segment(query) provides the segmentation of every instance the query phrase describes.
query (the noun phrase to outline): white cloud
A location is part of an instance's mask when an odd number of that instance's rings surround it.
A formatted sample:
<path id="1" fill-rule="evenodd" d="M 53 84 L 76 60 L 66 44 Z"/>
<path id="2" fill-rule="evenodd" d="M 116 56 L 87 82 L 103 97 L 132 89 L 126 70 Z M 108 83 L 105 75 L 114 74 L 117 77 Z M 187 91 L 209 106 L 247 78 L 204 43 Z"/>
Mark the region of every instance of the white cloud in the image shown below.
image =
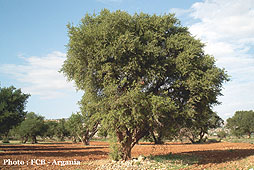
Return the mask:
<path id="1" fill-rule="evenodd" d="M 181 15 L 189 14 L 191 11 L 191 9 L 184 9 L 176 8 L 172 8 L 171 10 L 170 8 L 170 13 L 175 13 L 177 17 L 178 16 L 183 16 Z"/>
<path id="2" fill-rule="evenodd" d="M 194 24 L 190 29 L 195 33 L 197 33 L 196 31 L 201 29 L 203 31 L 198 34 L 205 37 L 210 38 L 210 33 L 213 33 L 217 35 L 215 38 L 221 38 L 223 39 L 238 40 L 239 37 L 242 40 L 249 41 L 250 38 L 254 38 L 249 36 L 254 34 L 254 0 L 230 0 L 232 1 L 224 0 L 206 0 L 203 2 L 195 3 L 192 7 L 192 11 L 191 15 L 192 17 L 201 21 L 197 23 L 197 25 Z M 199 29 L 196 29 L 198 25 Z M 194 27 L 195 29 L 191 28 Z"/>
<path id="3" fill-rule="evenodd" d="M 27 57 L 21 57 L 25 63 L 23 64 L 3 64 L 0 68 L 0 72 L 9 75 L 15 79 L 23 85 L 22 89 L 23 91 L 32 95 L 38 95 L 42 98 L 46 99 L 57 98 L 61 97 L 65 94 L 66 90 L 74 91 L 73 83 L 67 82 L 65 77 L 59 71 L 63 63 L 66 58 L 66 54 L 56 51 L 42 57 L 35 56 Z"/>
<path id="4" fill-rule="evenodd" d="M 225 89 L 221 92 L 225 95 L 219 98 L 222 103 L 223 104 L 214 108 L 223 118 L 226 118 L 233 115 L 235 111 L 240 110 L 254 109 L 254 102 L 252 102 L 254 97 L 254 52 L 252 51 L 254 47 L 254 0 L 230 0 L 232 1 L 224 0 L 204 0 L 204 1 L 193 4 L 191 8 L 184 11 L 178 10 L 180 11 L 178 15 L 182 14 L 187 15 L 183 12 L 189 11 L 189 19 L 194 21 L 189 26 L 190 32 L 195 36 L 200 39 L 206 44 L 205 51 L 215 57 L 217 61 L 217 65 L 226 69 L 231 77 L 231 82 L 225 84 Z"/>

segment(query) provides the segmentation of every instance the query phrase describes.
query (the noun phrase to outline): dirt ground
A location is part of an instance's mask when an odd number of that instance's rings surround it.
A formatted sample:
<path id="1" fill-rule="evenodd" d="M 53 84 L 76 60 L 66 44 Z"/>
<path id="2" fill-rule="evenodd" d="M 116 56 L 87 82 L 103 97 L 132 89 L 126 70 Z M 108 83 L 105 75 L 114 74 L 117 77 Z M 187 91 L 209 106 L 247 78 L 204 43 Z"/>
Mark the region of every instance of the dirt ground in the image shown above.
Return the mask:
<path id="1" fill-rule="evenodd" d="M 85 146 L 81 144 L 64 143 L 44 144 L 9 145 L 4 145 L 0 144 L 0 169 L 32 169 L 36 170 L 43 169 L 51 170 L 52 169 L 95 169 L 96 166 L 109 161 L 109 155 L 108 157 L 109 150 L 108 143 L 104 142 L 91 142 L 90 146 Z M 170 143 L 162 145 L 154 145 L 147 143 L 142 143 L 134 147 L 132 151 L 132 157 L 137 157 L 141 155 L 147 156 L 152 155 L 157 155 L 173 153 L 174 154 L 186 154 L 200 157 L 201 159 L 198 164 L 191 166 L 191 169 L 205 169 L 209 168 L 216 169 L 220 169 L 220 167 L 227 167 L 227 164 L 235 164 L 233 163 L 248 158 L 248 164 L 254 164 L 254 144 L 240 143 L 222 143 L 200 144 L 192 144 Z"/>

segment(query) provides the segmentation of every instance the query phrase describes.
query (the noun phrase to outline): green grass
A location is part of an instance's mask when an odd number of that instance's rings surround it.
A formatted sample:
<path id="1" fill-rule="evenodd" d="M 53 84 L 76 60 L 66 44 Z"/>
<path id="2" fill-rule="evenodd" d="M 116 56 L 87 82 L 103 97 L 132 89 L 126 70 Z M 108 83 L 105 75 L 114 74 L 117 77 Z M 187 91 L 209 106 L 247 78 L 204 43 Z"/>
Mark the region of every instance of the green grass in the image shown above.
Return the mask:
<path id="1" fill-rule="evenodd" d="M 254 170 L 254 162 L 252 157 L 248 157 L 237 161 L 234 161 L 230 163 L 228 163 L 223 167 L 217 168 L 211 167 L 213 168 L 209 168 L 206 170 L 215 170 L 213 169 L 220 170 L 230 170 L 228 169 L 232 170 L 230 169 L 235 170 Z"/>
<path id="2" fill-rule="evenodd" d="M 97 138 L 93 138 L 89 141 L 98 141 L 109 142 L 110 140 L 110 138 L 106 138 L 102 137 L 103 138 L 98 137 Z"/>
<path id="3" fill-rule="evenodd" d="M 2 143 L 2 142 L 1 140 L 0 145 L 12 145 L 21 144 L 20 141 L 16 140 L 9 140 L 9 143 Z"/>
<path id="4" fill-rule="evenodd" d="M 162 167 L 169 169 L 177 169 L 186 168 L 191 165 L 194 164 L 198 163 L 199 159 L 198 157 L 193 155 L 175 154 L 169 154 L 165 155 L 161 155 L 151 156 L 148 157 L 149 159 L 157 162 L 159 167 L 156 168 L 164 168 Z"/>
<path id="5" fill-rule="evenodd" d="M 235 143 L 247 143 L 254 144 L 254 138 L 230 138 L 232 139 L 226 138 L 228 139 L 224 139 L 224 141 Z"/>

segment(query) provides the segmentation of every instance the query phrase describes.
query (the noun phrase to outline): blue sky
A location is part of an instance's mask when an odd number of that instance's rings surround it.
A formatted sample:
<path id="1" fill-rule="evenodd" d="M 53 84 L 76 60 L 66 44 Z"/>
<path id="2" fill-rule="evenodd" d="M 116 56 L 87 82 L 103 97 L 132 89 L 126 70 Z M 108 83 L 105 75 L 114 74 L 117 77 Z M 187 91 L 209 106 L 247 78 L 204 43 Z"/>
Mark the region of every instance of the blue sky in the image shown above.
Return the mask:
<path id="1" fill-rule="evenodd" d="M 0 0 L 0 77 L 1 87 L 13 85 L 18 88 L 22 88 L 23 92 L 31 94 L 27 106 L 27 111 L 32 111 L 48 118 L 57 118 L 68 117 L 74 112 L 79 110 L 77 103 L 81 98 L 82 92 L 75 91 L 75 85 L 71 82 L 67 82 L 65 77 L 58 72 L 65 58 L 66 52 L 65 46 L 68 42 L 67 30 L 66 25 L 69 23 L 78 24 L 81 18 L 87 13 L 98 13 L 101 9 L 106 8 L 112 11 L 119 10 L 124 10 L 132 14 L 136 12 L 143 12 L 151 14 L 163 14 L 171 12 L 175 13 L 184 26 L 188 26 L 191 33 L 206 44 L 205 51 L 215 57 L 217 62 L 217 66 L 225 69 L 231 77 L 231 81 L 225 84 L 222 92 L 224 96 L 218 97 L 222 104 L 213 108 L 224 119 L 230 117 L 238 110 L 254 110 L 254 49 L 254 0 L 156 0 L 72 0 Z"/>

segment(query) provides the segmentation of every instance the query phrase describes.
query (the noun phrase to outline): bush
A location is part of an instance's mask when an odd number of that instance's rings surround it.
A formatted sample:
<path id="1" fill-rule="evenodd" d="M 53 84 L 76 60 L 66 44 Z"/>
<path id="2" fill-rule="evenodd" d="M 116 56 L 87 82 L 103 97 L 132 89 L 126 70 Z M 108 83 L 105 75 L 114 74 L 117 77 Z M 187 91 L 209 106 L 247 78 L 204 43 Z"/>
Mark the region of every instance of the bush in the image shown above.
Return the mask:
<path id="1" fill-rule="evenodd" d="M 114 143 L 111 143 L 110 146 L 110 150 L 109 155 L 111 159 L 117 161 L 121 159 L 121 152 L 119 150 L 119 143 L 118 145 L 115 141 Z"/>
<path id="2" fill-rule="evenodd" d="M 228 134 L 223 130 L 222 130 L 218 132 L 217 135 L 220 141 L 224 138 L 226 138 Z"/>
<path id="3" fill-rule="evenodd" d="M 8 137 L 4 137 L 6 138 L 3 138 L 2 143 L 10 143 Z"/>

